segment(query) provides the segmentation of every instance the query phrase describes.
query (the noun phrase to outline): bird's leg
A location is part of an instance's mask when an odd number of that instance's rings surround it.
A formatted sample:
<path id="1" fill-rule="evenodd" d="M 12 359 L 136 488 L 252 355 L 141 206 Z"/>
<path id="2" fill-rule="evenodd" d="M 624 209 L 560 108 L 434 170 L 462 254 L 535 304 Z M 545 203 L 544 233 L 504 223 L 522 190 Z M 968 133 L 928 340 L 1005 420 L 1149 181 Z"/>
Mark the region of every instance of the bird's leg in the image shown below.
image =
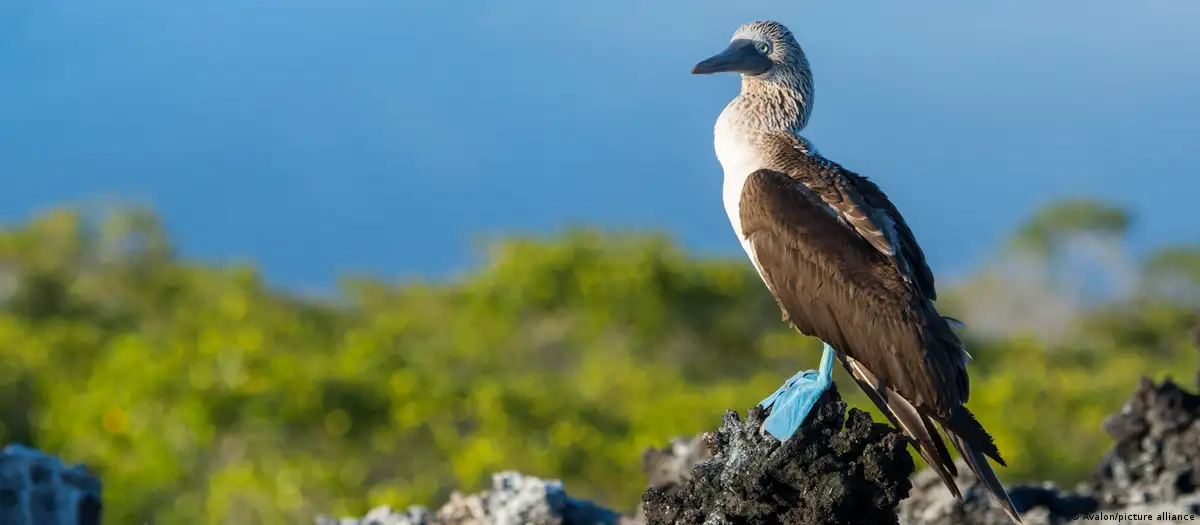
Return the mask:
<path id="1" fill-rule="evenodd" d="M 786 381 L 784 385 L 758 405 L 770 412 L 761 429 L 780 440 L 786 440 L 796 433 L 819 398 L 832 385 L 832 367 L 836 351 L 825 343 L 819 370 L 806 370 L 799 372 Z"/>

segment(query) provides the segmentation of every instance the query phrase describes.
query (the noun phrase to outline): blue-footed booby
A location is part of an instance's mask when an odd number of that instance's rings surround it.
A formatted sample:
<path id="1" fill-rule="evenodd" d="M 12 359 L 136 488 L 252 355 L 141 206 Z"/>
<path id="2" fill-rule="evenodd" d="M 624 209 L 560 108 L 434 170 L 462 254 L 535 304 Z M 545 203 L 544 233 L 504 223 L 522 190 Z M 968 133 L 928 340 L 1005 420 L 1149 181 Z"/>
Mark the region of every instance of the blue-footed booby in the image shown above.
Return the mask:
<path id="1" fill-rule="evenodd" d="M 693 67 L 693 74 L 740 73 L 741 91 L 720 115 L 714 129 L 715 152 L 724 172 L 723 199 L 728 218 L 745 252 L 790 324 L 801 333 L 825 342 L 820 368 L 798 373 L 761 404 L 771 412 L 763 428 L 779 440 L 788 439 L 796 432 L 821 393 L 831 385 L 832 361 L 836 357 L 892 424 L 912 438 L 915 448 L 961 502 L 955 465 L 937 427 L 948 436 L 955 448 L 1016 524 L 1022 521 L 987 459 L 1005 464 L 991 437 L 965 405 L 969 397 L 968 355 L 953 326 L 958 322 L 937 313 L 934 278 L 914 235 L 895 206 L 874 182 L 821 156 L 801 134 L 813 107 L 813 82 L 808 60 L 791 32 L 778 22 L 760 21 L 738 27 L 727 49 Z"/>

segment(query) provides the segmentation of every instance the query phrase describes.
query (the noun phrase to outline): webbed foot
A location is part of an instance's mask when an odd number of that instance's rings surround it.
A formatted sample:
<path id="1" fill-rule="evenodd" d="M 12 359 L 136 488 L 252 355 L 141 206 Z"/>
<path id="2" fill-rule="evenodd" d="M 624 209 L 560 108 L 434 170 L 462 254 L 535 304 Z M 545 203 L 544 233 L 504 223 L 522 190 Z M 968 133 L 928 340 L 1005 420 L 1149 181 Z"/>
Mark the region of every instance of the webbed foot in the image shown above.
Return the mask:
<path id="1" fill-rule="evenodd" d="M 770 413 L 765 420 L 762 429 L 777 439 L 786 440 L 796 433 L 819 398 L 832 385 L 832 367 L 835 350 L 825 343 L 819 370 L 806 370 L 799 372 L 786 381 L 785 384 L 758 405 Z"/>

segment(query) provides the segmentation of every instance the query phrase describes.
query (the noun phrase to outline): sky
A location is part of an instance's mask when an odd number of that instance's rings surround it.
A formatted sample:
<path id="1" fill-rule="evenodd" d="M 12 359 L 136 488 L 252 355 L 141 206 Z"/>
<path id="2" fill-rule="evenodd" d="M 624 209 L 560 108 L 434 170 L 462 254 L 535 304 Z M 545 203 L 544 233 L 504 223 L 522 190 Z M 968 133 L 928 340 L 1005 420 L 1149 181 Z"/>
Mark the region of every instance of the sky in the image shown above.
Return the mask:
<path id="1" fill-rule="evenodd" d="M 183 254 L 211 262 L 256 261 L 274 283 L 296 287 L 325 286 L 347 271 L 395 278 L 448 276 L 478 265 L 478 239 L 510 233 L 547 234 L 571 225 L 664 230 L 698 253 L 743 257 L 720 203 L 721 172 L 712 150 L 712 124 L 740 83 L 735 75 L 691 76 L 690 66 L 722 49 L 738 25 L 758 19 L 777 19 L 795 32 L 815 69 L 815 108 L 806 134 L 827 157 L 878 182 L 902 210 L 938 274 L 963 273 L 989 258 L 998 242 L 1035 209 L 1056 198 L 1083 194 L 1112 200 L 1136 212 L 1135 247 L 1200 240 L 1196 195 L 1200 193 L 1200 1 L 1172 0 L 842 2 L 730 0 L 564 2 L 560 0 L 208 0 L 204 2 L 15 0 L 0 3 L 0 222 L 12 224 L 55 206 L 116 201 L 149 204 L 159 212 Z"/>

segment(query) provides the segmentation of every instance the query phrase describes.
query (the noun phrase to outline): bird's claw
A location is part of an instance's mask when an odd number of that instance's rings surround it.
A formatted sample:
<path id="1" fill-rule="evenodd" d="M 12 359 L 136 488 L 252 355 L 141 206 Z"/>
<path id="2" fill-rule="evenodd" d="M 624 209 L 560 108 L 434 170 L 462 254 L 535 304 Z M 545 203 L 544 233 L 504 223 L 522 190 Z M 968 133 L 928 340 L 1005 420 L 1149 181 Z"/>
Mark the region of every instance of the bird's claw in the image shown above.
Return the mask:
<path id="1" fill-rule="evenodd" d="M 795 434 L 817 401 L 832 383 L 832 362 L 835 351 L 826 343 L 819 370 L 805 370 L 797 373 L 787 380 L 785 384 L 761 402 L 759 406 L 770 412 L 760 429 L 760 434 L 763 430 L 780 440 L 786 440 Z"/>

